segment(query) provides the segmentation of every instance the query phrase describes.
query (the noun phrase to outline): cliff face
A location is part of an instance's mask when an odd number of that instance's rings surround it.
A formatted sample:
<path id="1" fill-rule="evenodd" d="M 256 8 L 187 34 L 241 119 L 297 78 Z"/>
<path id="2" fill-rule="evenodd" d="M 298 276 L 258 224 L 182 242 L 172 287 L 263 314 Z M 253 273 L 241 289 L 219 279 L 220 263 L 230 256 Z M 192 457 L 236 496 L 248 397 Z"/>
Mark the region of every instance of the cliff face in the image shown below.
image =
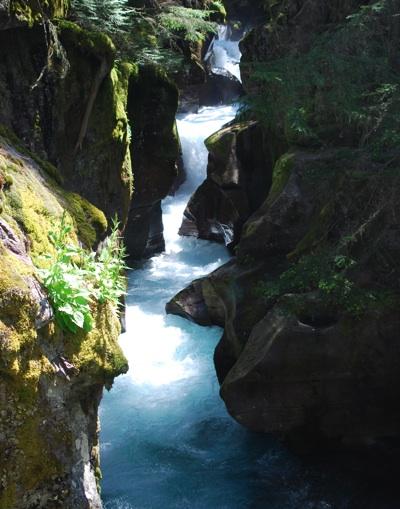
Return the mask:
<path id="1" fill-rule="evenodd" d="M 111 39 L 98 32 L 91 32 L 63 19 L 69 2 L 2 1 L 0 8 L 0 507 L 6 509 L 49 507 L 70 509 L 102 507 L 97 486 L 100 477 L 97 412 L 103 389 L 111 386 L 114 378 L 128 369 L 117 341 L 121 329 L 119 319 L 110 305 L 92 303 L 93 327 L 91 332 L 66 333 L 54 322 L 51 306 L 37 276 L 37 268 L 46 267 L 46 256 L 55 252 L 47 234 L 60 222 L 64 212 L 74 225 L 71 241 L 93 249 L 105 238 L 109 229 L 107 220 L 117 215 L 123 227 L 129 221 L 131 255 L 139 258 L 162 246 L 162 227 L 154 234 L 148 224 L 161 223 L 160 200 L 167 194 L 175 179 L 179 145 L 174 122 L 177 105 L 177 91 L 165 74 L 155 67 L 142 69 L 133 63 L 115 62 L 116 51 Z M 134 207 L 147 208 L 140 223 L 132 225 L 130 215 L 135 177 Z M 155 151 L 153 143 L 166 146 L 162 154 Z M 135 137 L 131 144 L 131 128 Z"/>
<path id="2" fill-rule="evenodd" d="M 128 221 L 125 233 L 125 242 L 130 256 L 136 260 L 162 251 L 164 247 L 161 200 L 167 196 L 178 176 L 178 166 L 177 162 L 180 154 L 180 145 L 175 120 L 175 116 L 178 105 L 178 91 L 175 84 L 171 82 L 163 70 L 153 66 L 145 66 L 140 69 L 134 79 L 130 80 L 129 88 L 128 113 L 129 117 L 132 121 L 132 142 L 131 149 L 135 187 L 135 191 L 130 208 Z"/>
<path id="3" fill-rule="evenodd" d="M 66 189 L 80 193 L 103 211 L 108 219 L 117 215 L 122 224 L 126 225 L 133 195 L 132 209 L 140 209 L 140 221 L 135 220 L 132 212 L 128 229 L 130 241 L 128 247 L 132 258 L 141 258 L 160 250 L 163 244 L 160 202 L 168 193 L 177 176 L 177 162 L 180 150 L 176 132 L 174 118 L 177 107 L 177 91 L 165 74 L 155 66 L 140 70 L 136 64 L 115 62 L 116 50 L 110 38 L 102 33 L 88 31 L 71 22 L 57 19 L 52 21 L 52 16 L 61 16 L 64 11 L 60 6 L 48 7 L 38 13 L 33 9 L 17 15 L 13 4 L 3 8 L 3 18 L 8 20 L 0 31 L 0 123 L 13 131 L 31 151 L 58 168 L 60 181 Z M 155 141 L 165 144 L 166 157 L 148 146 Z M 144 165 L 150 165 L 152 170 L 143 183 Z M 162 107 L 156 105 L 156 96 L 163 97 Z M 130 128 L 135 133 L 130 147 Z M 147 146 L 142 141 L 145 134 Z M 133 189 L 136 178 L 135 195 Z"/>
<path id="4" fill-rule="evenodd" d="M 60 22 L 57 28 L 47 16 L 42 25 L 36 21 L 31 27 L 29 19 L 18 27 L 0 31 L 1 103 L 0 123 L 12 129 L 30 150 L 57 166 L 66 188 L 81 193 L 104 211 L 111 218 L 116 212 L 123 222 L 127 215 L 132 188 L 132 178 L 129 156 L 128 122 L 125 112 L 127 80 L 126 70 L 113 67 L 115 49 L 109 37 L 84 31 L 72 23 Z"/>
<path id="5" fill-rule="evenodd" d="M 92 332 L 74 335 L 63 332 L 52 320 L 52 311 L 46 296 L 36 278 L 36 267 L 44 267 L 48 262 L 44 256 L 52 253 L 53 247 L 47 235 L 66 210 L 75 224 L 74 237 L 88 243 L 94 242 L 106 232 L 107 224 L 104 214 L 78 195 L 65 191 L 33 160 L 13 147 L 9 140 L 3 136 L 0 140 L 0 180 L 1 184 L 0 247 L 0 451 L 1 484 L 0 489 L 0 508 L 59 507 L 101 507 L 96 484 L 99 474 L 97 409 L 104 385 L 110 386 L 114 377 L 127 370 L 127 365 L 117 341 L 120 330 L 119 319 L 107 305 L 94 308 L 95 327 Z"/>
<path id="6" fill-rule="evenodd" d="M 265 140 L 260 158 L 272 163 L 263 170 L 272 174 L 272 184 L 264 183 L 265 200 L 236 232 L 235 258 L 227 265 L 182 291 L 168 305 L 166 309 L 204 324 L 224 325 L 224 333 L 215 353 L 216 368 L 221 385 L 221 394 L 232 417 L 253 430 L 274 433 L 283 438 L 309 444 L 324 440 L 367 442 L 371 439 L 399 436 L 400 415 L 395 402 L 399 395 L 399 362 L 397 305 L 399 301 L 399 212 L 397 200 L 399 162 L 396 137 L 399 69 L 395 54 L 399 47 L 396 6 L 390 2 L 367 5 L 363 2 L 265 2 L 264 21 L 247 35 L 242 44 L 243 58 L 242 69 L 249 107 L 243 117 L 257 122 Z M 226 134 L 238 130 L 240 123 L 221 131 L 210 145 L 208 180 L 216 177 L 216 150 L 225 138 L 224 173 L 217 176 L 236 175 L 241 152 Z M 237 222 L 238 205 L 216 218 L 221 227 Z M 202 227 L 216 214 L 209 209 L 189 218 Z M 256 161 L 242 159 L 244 176 L 258 170 Z M 207 193 L 202 202 L 214 203 Z M 246 200 L 238 200 L 242 210 Z"/>

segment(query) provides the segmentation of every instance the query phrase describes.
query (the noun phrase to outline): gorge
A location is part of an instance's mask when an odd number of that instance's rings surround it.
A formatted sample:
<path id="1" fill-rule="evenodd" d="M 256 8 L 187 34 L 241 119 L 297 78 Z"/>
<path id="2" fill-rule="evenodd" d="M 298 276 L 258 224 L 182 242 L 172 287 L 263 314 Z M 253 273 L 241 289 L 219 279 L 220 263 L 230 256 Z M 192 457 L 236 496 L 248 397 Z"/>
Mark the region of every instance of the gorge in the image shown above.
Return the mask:
<path id="1" fill-rule="evenodd" d="M 396 1 L 238 0 L 0 0 L 0 509 L 158 509 L 398 509 L 400 502 L 396 481 L 400 425 L 399 219 L 398 178 L 400 7 Z"/>

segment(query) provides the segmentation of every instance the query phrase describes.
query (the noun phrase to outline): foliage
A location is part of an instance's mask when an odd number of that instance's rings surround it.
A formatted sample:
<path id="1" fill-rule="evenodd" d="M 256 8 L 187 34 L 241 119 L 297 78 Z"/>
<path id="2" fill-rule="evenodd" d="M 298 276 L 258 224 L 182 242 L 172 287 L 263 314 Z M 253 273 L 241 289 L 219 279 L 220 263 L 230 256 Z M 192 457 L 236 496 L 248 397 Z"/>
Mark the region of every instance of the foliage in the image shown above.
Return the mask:
<path id="1" fill-rule="evenodd" d="M 95 300 L 101 303 L 109 300 L 117 310 L 120 297 L 125 293 L 126 285 L 123 273 L 125 252 L 120 243 L 117 222 L 114 222 L 111 234 L 105 242 L 99 254 L 87 251 L 73 244 L 69 241 L 72 228 L 64 214 L 58 229 L 51 231 L 49 237 L 55 249 L 55 254 L 46 256 L 49 263 L 49 268 L 39 270 L 38 272 L 47 291 L 54 310 L 56 320 L 62 329 L 75 333 L 81 328 L 87 332 L 92 329 L 93 323 L 91 306 Z"/>
<path id="2" fill-rule="evenodd" d="M 275 299 L 285 294 L 292 293 L 304 294 L 313 291 L 319 291 L 322 299 L 328 305 L 339 307 L 353 315 L 360 315 L 366 312 L 372 306 L 377 307 L 380 301 L 387 305 L 392 295 L 381 290 L 371 290 L 360 288 L 356 285 L 349 275 L 349 271 L 356 268 L 356 261 L 343 254 L 337 254 L 327 251 L 322 253 L 306 255 L 280 275 L 277 281 L 267 282 L 262 282 L 257 289 L 258 294 L 267 299 Z"/>
<path id="3" fill-rule="evenodd" d="M 109 301 L 117 308 L 119 304 L 120 297 L 125 293 L 126 287 L 126 281 L 123 274 L 126 267 L 124 260 L 126 256 L 125 249 L 120 240 L 118 228 L 118 223 L 114 221 L 114 224 L 110 235 L 105 241 L 99 254 L 93 252 L 83 253 L 83 264 L 86 270 L 87 276 L 91 285 L 94 297 L 101 303 Z"/>
<path id="4" fill-rule="evenodd" d="M 217 24 L 209 20 L 212 11 L 205 10 L 193 9 L 176 6 L 171 6 L 166 9 L 157 17 L 161 27 L 171 34 L 181 36 L 187 41 L 192 42 L 200 42 L 204 40 L 206 35 L 212 33 L 216 33 L 217 29 Z"/>
<path id="5" fill-rule="evenodd" d="M 107 33 L 116 33 L 129 29 L 133 17 L 137 15 L 137 10 L 128 6 L 128 0 L 72 0 L 71 7 L 73 15 L 82 24 L 88 28 L 106 32 Z"/>
<path id="6" fill-rule="evenodd" d="M 251 71 L 255 92 L 250 98 L 250 105 L 267 124 L 278 129 L 290 142 L 302 140 L 320 142 L 325 139 L 332 139 L 332 135 L 351 138 L 351 142 L 363 146 L 368 144 L 377 151 L 398 145 L 400 138 L 399 132 L 400 120 L 396 112 L 400 104 L 400 77 L 392 63 L 393 43 L 388 27 L 394 14 L 390 0 L 382 0 L 362 7 L 334 30 L 329 30 L 316 36 L 307 52 L 299 54 L 293 50 L 291 54 L 270 61 L 255 63 Z"/>
<path id="7" fill-rule="evenodd" d="M 132 60 L 140 64 L 156 63 L 163 66 L 172 73 L 181 69 L 183 65 L 183 59 L 182 50 L 179 45 L 179 37 L 189 42 L 196 42 L 204 40 L 206 34 L 216 32 L 216 24 L 208 20 L 213 11 L 192 9 L 181 7 L 168 7 L 157 13 L 151 10 L 130 7 L 128 0 L 72 0 L 71 16 L 74 21 L 89 30 L 104 33 L 111 37 L 117 49 L 118 59 Z M 214 1 L 213 8 L 219 7 L 219 3 Z"/>

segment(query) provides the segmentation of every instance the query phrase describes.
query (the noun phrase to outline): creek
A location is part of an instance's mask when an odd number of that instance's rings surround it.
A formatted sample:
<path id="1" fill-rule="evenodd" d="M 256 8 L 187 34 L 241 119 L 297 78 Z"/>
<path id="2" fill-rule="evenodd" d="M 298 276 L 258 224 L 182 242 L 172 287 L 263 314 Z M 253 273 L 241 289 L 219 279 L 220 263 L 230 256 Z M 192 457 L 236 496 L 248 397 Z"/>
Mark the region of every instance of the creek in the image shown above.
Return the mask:
<path id="1" fill-rule="evenodd" d="M 214 327 L 201 327 L 179 317 L 166 315 L 164 309 L 166 302 L 193 280 L 212 271 L 229 259 L 229 254 L 223 246 L 205 241 L 177 236 L 183 212 L 190 196 L 206 176 L 207 156 L 204 140 L 236 115 L 234 105 L 201 109 L 197 114 L 189 114 L 177 119 L 187 179 L 174 197 L 167 198 L 163 204 L 166 252 L 145 262 L 130 274 L 127 301 L 127 332 L 121 336 L 120 342 L 130 366 L 130 371 L 117 379 L 111 392 L 105 394 L 100 408 L 101 432 L 102 497 L 106 509 L 314 509 L 347 508 L 355 485 L 332 474 L 329 468 L 321 469 L 318 462 L 304 463 L 271 438 L 251 433 L 230 418 L 219 395 L 219 388 L 213 365 L 213 351 L 221 335 L 221 329 Z M 227 38 L 226 31 L 220 31 L 220 39 L 214 42 L 213 67 L 228 68 L 238 75 L 238 45 Z"/>

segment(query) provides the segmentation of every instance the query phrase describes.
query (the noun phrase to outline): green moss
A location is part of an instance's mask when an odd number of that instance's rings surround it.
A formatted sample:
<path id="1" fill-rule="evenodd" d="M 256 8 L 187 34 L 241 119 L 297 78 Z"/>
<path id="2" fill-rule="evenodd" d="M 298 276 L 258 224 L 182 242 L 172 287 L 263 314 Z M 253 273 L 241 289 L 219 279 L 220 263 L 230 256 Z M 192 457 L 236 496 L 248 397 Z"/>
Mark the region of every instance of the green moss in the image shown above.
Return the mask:
<path id="1" fill-rule="evenodd" d="M 229 128 L 227 128 L 212 135 L 205 142 L 206 146 L 210 153 L 222 160 L 226 162 L 229 158 L 232 149 L 232 144 L 234 143 L 235 137 L 234 133 L 231 132 Z"/>
<path id="2" fill-rule="evenodd" d="M 126 111 L 127 107 L 129 81 L 132 76 L 136 76 L 138 72 L 138 67 L 134 64 L 123 62 L 112 69 L 110 76 L 112 87 L 112 93 L 115 116 L 116 123 L 112 135 L 114 140 L 124 147 L 125 155 L 121 169 L 121 179 L 130 192 L 126 195 L 129 197 L 129 203 L 125 203 L 124 211 L 127 217 L 130 204 L 130 200 L 133 192 L 133 178 L 131 156 L 129 148 L 131 139 L 131 135 L 130 128 Z"/>
<path id="3" fill-rule="evenodd" d="M 272 184 L 271 189 L 266 202 L 267 204 L 271 205 L 277 198 L 280 195 L 289 179 L 291 172 L 293 168 L 294 160 L 294 153 L 286 153 L 279 158 L 274 167 L 273 172 Z"/>
<path id="4" fill-rule="evenodd" d="M 82 28 L 78 25 L 72 22 L 64 20 L 60 20 L 58 23 L 62 42 L 70 45 L 87 55 L 96 57 L 101 60 L 105 59 L 111 64 L 115 58 L 116 52 L 115 46 L 109 36 L 101 32 L 89 31 Z"/>
<path id="5" fill-rule="evenodd" d="M 69 212 L 76 227 L 79 238 L 88 247 L 92 247 L 100 238 L 104 237 L 107 230 L 107 221 L 103 213 L 93 205 L 79 195 L 65 191 L 50 181 L 45 186 L 39 173 L 35 173 L 32 168 L 28 168 L 22 160 L 16 158 L 7 160 L 0 152 L 0 168 L 7 164 L 7 171 L 14 184 L 7 192 L 3 202 L 4 212 L 8 217 L 11 223 L 17 223 L 29 237 L 31 254 L 36 264 L 40 266 L 43 264 L 42 256 L 53 252 L 53 247 L 48 237 L 48 232 L 53 228 L 53 224 L 60 221 L 64 208 Z"/>
<path id="6" fill-rule="evenodd" d="M 25 147 L 23 143 L 15 134 L 12 130 L 1 124 L 0 125 L 0 137 L 1 137 L 21 153 L 29 157 L 34 161 L 52 178 L 59 184 L 62 185 L 64 184 L 63 178 L 56 167 L 47 161 L 44 160 L 31 151 Z"/>
<path id="7" fill-rule="evenodd" d="M 218 131 L 210 136 L 205 140 L 205 144 L 209 152 L 215 155 L 219 158 L 226 161 L 229 157 L 232 148 L 232 144 L 236 136 L 242 131 L 249 127 L 253 123 L 252 121 L 248 122 L 237 122 L 232 126 L 226 127 Z"/>
<path id="8" fill-rule="evenodd" d="M 16 487 L 14 483 L 13 485 L 7 486 L 0 492 L 0 508 L 10 508 L 15 507 L 16 501 Z"/>
<path id="9" fill-rule="evenodd" d="M 105 237 L 108 225 L 104 213 L 79 195 L 75 193 L 64 193 L 66 208 L 74 219 L 79 237 L 87 247 L 93 247 L 98 239 Z"/>
<path id="10" fill-rule="evenodd" d="M 32 276 L 34 272 L 33 266 L 0 246 L 0 330 L 5 339 L 2 343 L 0 349 L 0 373 L 12 376 L 17 375 L 22 367 L 19 361 L 20 349 L 30 350 L 34 347 L 37 336 L 34 326 L 36 315 L 38 311 L 37 305 L 32 300 L 30 290 L 27 284 L 27 278 Z"/>
<path id="11" fill-rule="evenodd" d="M 5 188 L 10 187 L 13 183 L 13 178 L 9 175 L 4 175 L 4 186 Z"/>
<path id="12" fill-rule="evenodd" d="M 44 16 L 52 18 L 57 17 L 62 17 L 66 15 L 69 4 L 69 0 L 10 0 L 10 14 L 21 23 L 26 24 L 31 27 L 37 22 L 41 22 Z"/>
<path id="13" fill-rule="evenodd" d="M 294 260 L 300 258 L 303 254 L 310 253 L 315 248 L 323 243 L 329 231 L 329 225 L 332 220 L 335 210 L 335 201 L 333 198 L 315 215 L 307 232 L 307 233 L 297 245 L 294 251 L 287 255 L 288 260 Z"/>
<path id="14" fill-rule="evenodd" d="M 20 481 L 22 486 L 25 490 L 29 490 L 33 489 L 43 481 L 47 481 L 53 477 L 59 475 L 61 472 L 60 466 L 54 455 L 54 452 L 49 447 L 40 429 L 42 416 L 37 415 L 33 418 L 27 419 L 21 427 L 17 436 L 20 448 L 24 451 L 24 468 L 20 474 Z"/>
<path id="15" fill-rule="evenodd" d="M 93 329 L 88 334 L 81 330 L 76 334 L 71 334 L 67 336 L 65 341 L 67 358 L 69 358 L 79 370 L 94 377 L 98 383 L 108 384 L 114 377 L 126 372 L 128 368 L 126 359 L 117 341 L 119 335 L 121 330 L 119 320 L 112 307 L 109 303 L 96 305 L 93 311 L 94 323 Z"/>
<path id="16" fill-rule="evenodd" d="M 71 167 L 77 176 L 72 177 L 74 184 L 78 190 L 81 186 L 87 189 L 94 184 L 94 190 L 89 195 L 95 204 L 104 211 L 109 220 L 117 213 L 122 223 L 127 219 L 133 188 L 133 179 L 130 147 L 131 137 L 131 131 L 126 111 L 128 96 L 128 88 L 131 77 L 137 75 L 137 66 L 127 63 L 118 63 L 111 70 L 102 83 L 90 119 L 88 129 L 92 142 L 85 145 L 85 149 L 72 161 L 69 150 L 61 155 L 66 167 Z M 107 200 L 110 194 L 115 196 L 112 200 Z"/>

